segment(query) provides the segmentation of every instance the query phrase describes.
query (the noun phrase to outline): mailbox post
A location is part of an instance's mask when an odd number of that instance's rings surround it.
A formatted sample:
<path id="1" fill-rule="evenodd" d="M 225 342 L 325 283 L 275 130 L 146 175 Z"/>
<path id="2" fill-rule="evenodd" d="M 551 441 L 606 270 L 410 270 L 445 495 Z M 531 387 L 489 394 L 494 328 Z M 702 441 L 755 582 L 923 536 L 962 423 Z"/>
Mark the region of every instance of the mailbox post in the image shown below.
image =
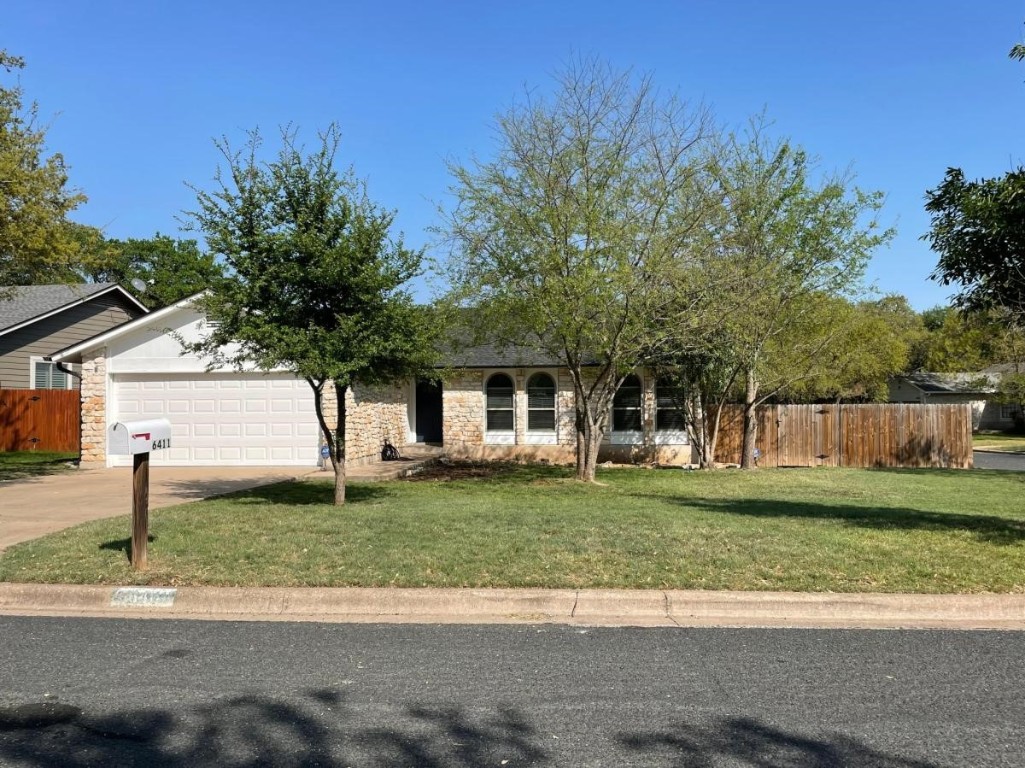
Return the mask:
<path id="1" fill-rule="evenodd" d="M 145 570 L 147 566 L 149 487 L 149 456 L 151 451 L 171 448 L 171 424 L 165 418 L 129 422 L 117 422 L 111 426 L 109 438 L 109 453 L 113 455 L 133 455 L 133 492 L 132 531 L 130 555 L 132 567 L 137 570 Z"/>

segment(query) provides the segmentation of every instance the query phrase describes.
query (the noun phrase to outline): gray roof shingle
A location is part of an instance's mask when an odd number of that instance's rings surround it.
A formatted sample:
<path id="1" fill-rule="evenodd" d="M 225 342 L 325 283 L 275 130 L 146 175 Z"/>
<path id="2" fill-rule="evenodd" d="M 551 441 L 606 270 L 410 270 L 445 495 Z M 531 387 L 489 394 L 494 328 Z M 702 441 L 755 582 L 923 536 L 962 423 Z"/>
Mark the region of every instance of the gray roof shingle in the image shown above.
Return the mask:
<path id="1" fill-rule="evenodd" d="M 116 286 L 116 283 L 97 283 L 93 284 L 17 286 L 18 287 L 0 287 L 0 297 L 0 331 L 44 315 Z"/>

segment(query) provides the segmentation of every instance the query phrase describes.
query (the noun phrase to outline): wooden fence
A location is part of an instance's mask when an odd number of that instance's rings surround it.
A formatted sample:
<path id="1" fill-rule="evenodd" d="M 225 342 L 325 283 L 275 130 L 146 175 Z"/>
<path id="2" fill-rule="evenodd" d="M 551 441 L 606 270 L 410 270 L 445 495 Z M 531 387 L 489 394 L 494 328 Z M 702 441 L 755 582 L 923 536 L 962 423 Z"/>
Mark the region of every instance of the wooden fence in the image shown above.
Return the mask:
<path id="1" fill-rule="evenodd" d="M 759 467 L 780 467 L 843 466 L 848 467 L 941 467 L 970 468 L 972 464 L 971 406 L 962 404 L 922 405 L 916 404 L 820 405 L 768 405 L 758 409 L 759 428 L 756 445 L 760 452 Z M 732 404 L 723 411 L 715 460 L 727 463 L 740 463 L 743 437 L 743 408 Z"/>
<path id="2" fill-rule="evenodd" d="M 80 394 L 78 390 L 23 390 L 1 389 L 0 394 L 0 451 L 17 451 L 32 450 L 66 452 L 78 451 L 80 434 Z"/>

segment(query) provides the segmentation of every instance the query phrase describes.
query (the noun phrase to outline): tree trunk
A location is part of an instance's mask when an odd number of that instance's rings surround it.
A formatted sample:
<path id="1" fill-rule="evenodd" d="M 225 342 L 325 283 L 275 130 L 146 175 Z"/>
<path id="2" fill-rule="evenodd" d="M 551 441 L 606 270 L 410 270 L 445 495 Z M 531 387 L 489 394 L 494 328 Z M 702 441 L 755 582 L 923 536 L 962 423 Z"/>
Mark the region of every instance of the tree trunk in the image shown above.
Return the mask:
<path id="1" fill-rule="evenodd" d="M 576 478 L 581 481 L 586 481 L 586 440 L 585 425 L 586 419 L 582 410 L 578 406 L 575 412 L 576 446 L 576 454 L 575 458 L 576 466 Z"/>
<path id="2" fill-rule="evenodd" d="M 744 469 L 752 469 L 756 468 L 754 457 L 757 438 L 757 417 L 756 408 L 758 389 L 758 383 L 753 369 L 747 371 L 745 393 L 743 435 L 743 448 L 740 466 Z"/>
<path id="3" fill-rule="evenodd" d="M 335 476 L 334 499 L 334 505 L 340 506 L 345 504 L 346 456 L 345 428 L 346 422 L 346 408 L 345 397 L 348 387 L 335 384 L 335 389 L 337 401 L 338 418 L 335 433 L 333 461 L 333 465 Z"/>
<path id="4" fill-rule="evenodd" d="M 597 459 L 601 441 L 601 433 L 590 419 L 585 419 L 585 428 L 583 436 L 583 462 L 578 461 L 578 480 L 585 482 L 595 482 Z"/>

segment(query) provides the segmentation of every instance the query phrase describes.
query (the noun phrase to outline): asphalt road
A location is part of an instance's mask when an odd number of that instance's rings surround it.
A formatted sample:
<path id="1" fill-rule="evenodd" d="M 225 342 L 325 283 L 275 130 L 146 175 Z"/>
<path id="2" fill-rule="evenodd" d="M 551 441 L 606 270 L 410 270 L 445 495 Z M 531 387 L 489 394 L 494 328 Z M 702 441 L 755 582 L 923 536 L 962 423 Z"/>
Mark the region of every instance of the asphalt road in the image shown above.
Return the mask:
<path id="1" fill-rule="evenodd" d="M 994 632 L 642 629 L 588 629 L 560 626 L 321 625 L 313 624 L 145 621 L 0 617 L 0 764 L 32 766 L 634 766 L 740 766 L 924 768 L 928 766 L 1025 766 L 1025 669 L 1021 634 Z"/>
<path id="2" fill-rule="evenodd" d="M 978 469 L 990 469 L 1014 471 L 1025 471 L 1025 455 L 994 452 L 976 451 L 973 454 L 973 459 L 974 467 Z"/>

